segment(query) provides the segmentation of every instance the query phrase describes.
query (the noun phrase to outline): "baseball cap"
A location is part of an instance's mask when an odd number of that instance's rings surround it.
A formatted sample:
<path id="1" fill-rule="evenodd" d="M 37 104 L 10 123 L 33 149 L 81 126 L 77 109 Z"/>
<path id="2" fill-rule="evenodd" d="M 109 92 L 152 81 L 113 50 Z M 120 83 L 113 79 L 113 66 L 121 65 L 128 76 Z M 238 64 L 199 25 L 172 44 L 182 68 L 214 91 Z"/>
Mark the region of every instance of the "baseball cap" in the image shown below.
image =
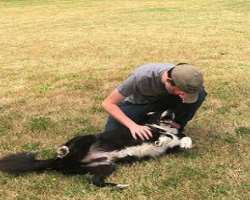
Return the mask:
<path id="1" fill-rule="evenodd" d="M 193 103 L 197 101 L 199 96 L 199 92 L 203 85 L 203 75 L 201 71 L 195 67 L 189 64 L 183 63 L 185 64 L 177 64 L 173 69 L 171 75 L 173 82 L 174 80 L 175 85 L 179 87 L 182 90 L 187 93 L 187 97 L 185 98 L 183 102 L 186 103 Z"/>

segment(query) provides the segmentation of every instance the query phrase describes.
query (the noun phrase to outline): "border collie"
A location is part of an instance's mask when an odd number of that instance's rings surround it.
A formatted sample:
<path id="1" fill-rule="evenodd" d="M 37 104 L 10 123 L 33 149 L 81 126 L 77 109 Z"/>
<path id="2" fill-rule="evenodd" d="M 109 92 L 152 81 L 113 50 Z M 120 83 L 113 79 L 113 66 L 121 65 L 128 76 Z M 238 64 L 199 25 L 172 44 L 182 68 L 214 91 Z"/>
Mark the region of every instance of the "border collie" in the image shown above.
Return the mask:
<path id="1" fill-rule="evenodd" d="M 69 174 L 91 174 L 92 176 L 91 183 L 100 187 L 111 185 L 119 188 L 128 187 L 124 185 L 105 182 L 105 179 L 113 173 L 116 168 L 116 163 L 127 161 L 131 161 L 149 158 L 153 158 L 159 156 L 176 147 L 187 149 L 192 147 L 192 139 L 181 133 L 178 133 L 177 129 L 169 127 L 169 120 L 174 118 L 174 113 L 167 111 L 157 113 L 149 113 L 147 123 L 145 123 L 151 130 L 153 137 L 148 140 L 143 141 L 139 139 L 135 140 L 127 128 L 122 128 L 97 134 L 92 134 L 75 137 L 59 147 L 57 150 L 57 156 L 51 159 L 43 160 L 36 159 L 34 154 L 26 152 L 8 155 L 0 159 L 0 171 L 6 172 L 12 174 L 19 174 L 33 171 L 54 170 Z"/>

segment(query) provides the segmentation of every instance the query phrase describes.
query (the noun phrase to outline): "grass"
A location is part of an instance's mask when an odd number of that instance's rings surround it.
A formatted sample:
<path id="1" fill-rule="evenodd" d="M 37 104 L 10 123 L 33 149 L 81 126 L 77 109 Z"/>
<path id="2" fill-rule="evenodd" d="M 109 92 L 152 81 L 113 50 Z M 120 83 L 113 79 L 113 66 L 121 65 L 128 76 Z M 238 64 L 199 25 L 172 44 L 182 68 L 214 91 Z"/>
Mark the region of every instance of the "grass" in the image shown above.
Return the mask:
<path id="1" fill-rule="evenodd" d="M 62 200 L 71 199 L 219 199 L 248 199 L 250 195 L 249 172 L 250 95 L 249 28 L 249 15 L 250 5 L 248 1 L 226 0 L 217 1 L 213 0 L 187 1 L 181 0 L 159 1 L 119 0 L 115 1 L 107 0 L 62 0 L 45 1 L 31 0 L 1 0 L 0 6 L 0 155 L 26 150 L 36 152 L 43 158 L 53 157 L 55 148 L 77 134 L 95 133 L 103 130 L 107 115 L 101 107 L 102 100 L 138 65 L 150 62 L 164 62 L 168 63 L 187 62 L 199 66 L 205 75 L 206 88 L 209 94 L 207 100 L 187 128 L 187 134 L 193 138 L 194 146 L 192 150 L 128 166 L 122 166 L 108 180 L 131 185 L 127 190 L 119 191 L 108 188 L 100 189 L 88 184 L 87 177 L 77 176 L 66 176 L 53 172 L 49 172 L 37 174 L 33 173 L 16 177 L 0 173 L 0 199 Z"/>

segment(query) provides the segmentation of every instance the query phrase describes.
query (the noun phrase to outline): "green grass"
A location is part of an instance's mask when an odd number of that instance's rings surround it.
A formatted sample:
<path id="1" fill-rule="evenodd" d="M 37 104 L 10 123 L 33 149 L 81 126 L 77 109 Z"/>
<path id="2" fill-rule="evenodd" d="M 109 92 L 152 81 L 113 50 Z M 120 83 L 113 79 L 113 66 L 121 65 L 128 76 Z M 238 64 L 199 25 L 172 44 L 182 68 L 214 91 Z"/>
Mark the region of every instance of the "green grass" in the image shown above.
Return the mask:
<path id="1" fill-rule="evenodd" d="M 187 62 L 198 66 L 204 72 L 206 88 L 209 94 L 206 101 L 195 117 L 188 125 L 186 133 L 193 138 L 194 146 L 193 150 L 167 155 L 158 159 L 135 164 L 131 166 L 122 166 L 110 177 L 109 181 L 131 184 L 127 190 L 119 191 L 108 188 L 100 189 L 88 184 L 88 176 L 66 176 L 56 172 L 36 173 L 14 176 L 0 173 L 0 199 L 12 200 L 17 199 L 62 200 L 75 199 L 150 199 L 249 199 L 250 165 L 249 149 L 250 117 L 250 82 L 249 41 L 250 5 L 248 1 L 238 0 L 199 0 L 172 0 L 168 1 L 154 0 L 145 1 L 135 0 L 57 0 L 49 1 L 27 0 L 1 0 L 0 6 L 0 156 L 13 152 L 30 151 L 37 153 L 39 157 L 50 158 L 54 156 L 56 147 L 77 134 L 96 133 L 103 130 L 107 115 L 101 106 L 103 99 L 140 64 L 151 62 L 164 62 L 168 63 Z"/>
<path id="2" fill-rule="evenodd" d="M 51 123 L 51 122 L 50 118 L 44 117 L 33 117 L 30 122 L 30 128 L 32 132 L 39 131 L 43 131 L 44 129 L 44 131 L 48 129 Z"/>

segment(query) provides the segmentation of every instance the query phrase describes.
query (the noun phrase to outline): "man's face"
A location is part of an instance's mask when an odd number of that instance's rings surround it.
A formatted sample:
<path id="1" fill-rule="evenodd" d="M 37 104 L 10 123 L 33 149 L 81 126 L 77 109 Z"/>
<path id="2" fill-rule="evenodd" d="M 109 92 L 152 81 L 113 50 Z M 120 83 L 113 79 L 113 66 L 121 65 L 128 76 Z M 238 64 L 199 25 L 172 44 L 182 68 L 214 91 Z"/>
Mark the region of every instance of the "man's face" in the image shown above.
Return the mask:
<path id="1" fill-rule="evenodd" d="M 167 91 L 171 94 L 174 95 L 178 96 L 184 101 L 187 97 L 188 94 L 180 89 L 179 87 L 175 86 L 174 87 L 171 83 L 171 79 L 168 78 L 168 77 L 164 80 L 163 81 L 163 82 Z"/>

